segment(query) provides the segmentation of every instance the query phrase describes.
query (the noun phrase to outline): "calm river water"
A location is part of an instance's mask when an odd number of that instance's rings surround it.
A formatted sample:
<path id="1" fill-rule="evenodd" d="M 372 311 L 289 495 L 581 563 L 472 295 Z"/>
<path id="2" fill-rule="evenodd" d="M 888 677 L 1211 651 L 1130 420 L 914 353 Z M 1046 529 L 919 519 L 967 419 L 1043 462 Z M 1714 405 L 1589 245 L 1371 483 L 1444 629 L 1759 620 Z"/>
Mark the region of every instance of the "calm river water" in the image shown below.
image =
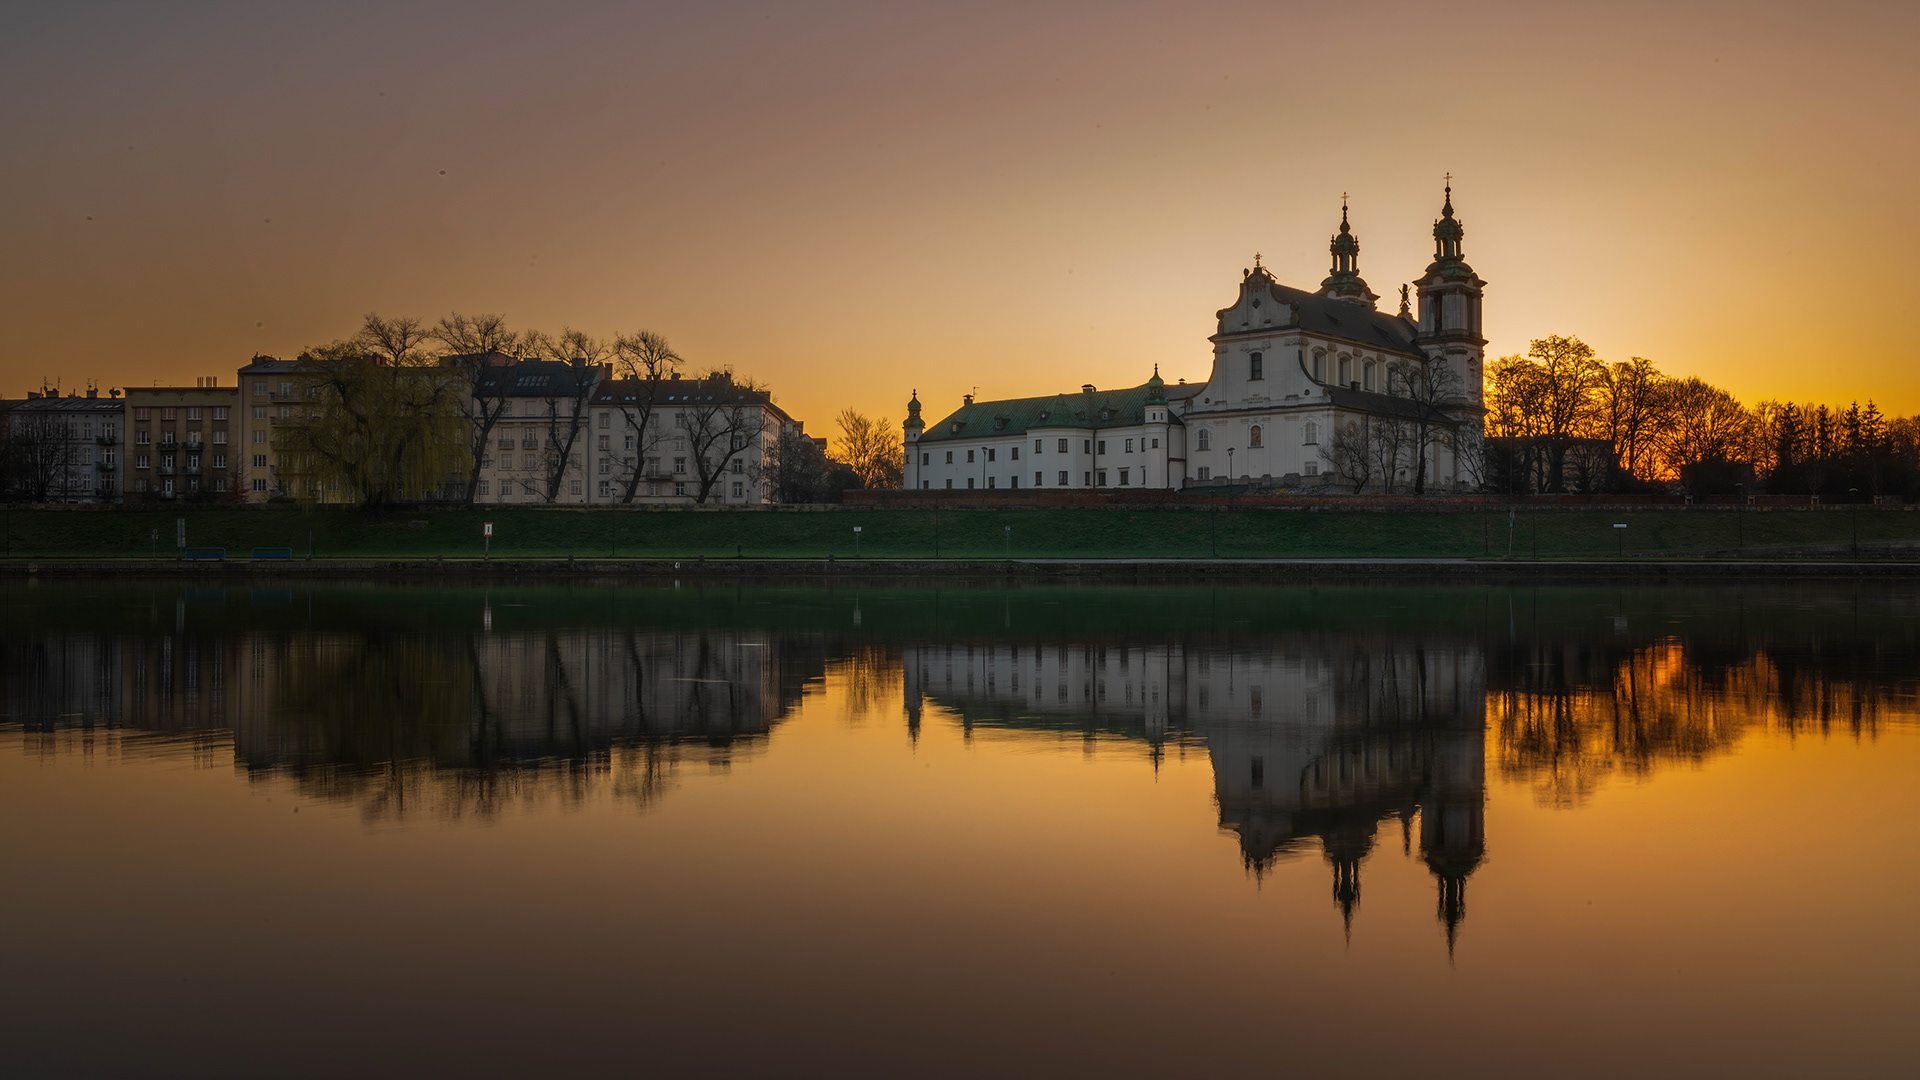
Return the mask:
<path id="1" fill-rule="evenodd" d="M 0 855 L 0 1071 L 8 1075 L 1205 1076 L 1912 1076 L 1920 1067 L 1912 1023 L 1920 996 L 1920 589 L 1904 586 L 1444 589 L 585 586 L 443 589 L 375 584 L 261 589 L 16 583 L 0 586 Z"/>

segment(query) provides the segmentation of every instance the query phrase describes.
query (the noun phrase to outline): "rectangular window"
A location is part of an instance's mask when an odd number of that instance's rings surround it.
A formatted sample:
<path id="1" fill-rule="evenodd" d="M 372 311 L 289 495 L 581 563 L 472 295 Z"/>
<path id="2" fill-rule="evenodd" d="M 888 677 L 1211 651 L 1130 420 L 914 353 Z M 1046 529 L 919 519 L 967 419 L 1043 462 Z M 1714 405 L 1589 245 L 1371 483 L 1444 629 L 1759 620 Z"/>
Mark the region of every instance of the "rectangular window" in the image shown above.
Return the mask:
<path id="1" fill-rule="evenodd" d="M 975 451 L 969 449 L 966 453 L 966 459 L 967 463 L 975 463 Z"/>
<path id="2" fill-rule="evenodd" d="M 744 498 L 744 485 L 740 482 L 734 482 L 732 485 L 732 496 L 735 498 Z"/>
<path id="3" fill-rule="evenodd" d="M 1119 482 L 1120 486 L 1129 486 L 1129 476 L 1130 470 L 1125 468 L 1119 469 Z"/>
<path id="4" fill-rule="evenodd" d="M 988 448 L 986 451 L 986 460 L 991 462 L 996 460 L 996 448 Z"/>
<path id="5" fill-rule="evenodd" d="M 732 472 L 737 475 L 743 474 L 744 470 L 744 459 L 735 459 L 732 463 Z"/>
<path id="6" fill-rule="evenodd" d="M 975 486 L 975 479 L 969 476 L 966 480 L 966 487 L 972 490 Z"/>
<path id="7" fill-rule="evenodd" d="M 151 407 L 139 407 L 134 410 L 136 421 L 151 421 Z"/>
<path id="8" fill-rule="evenodd" d="M 1104 440 L 1099 440 L 1097 444 L 1097 452 L 1100 454 L 1104 454 L 1107 452 Z"/>
<path id="9" fill-rule="evenodd" d="M 150 444 L 151 438 L 151 434 L 148 430 L 142 429 L 136 432 L 135 441 L 137 445 L 146 445 Z"/>
<path id="10" fill-rule="evenodd" d="M 162 433 L 162 445 L 171 445 L 175 444 L 175 432 L 171 431 L 166 431 Z"/>
<path id="11" fill-rule="evenodd" d="M 1083 440 L 1083 453 L 1091 453 L 1093 449 L 1092 440 Z"/>
<path id="12" fill-rule="evenodd" d="M 1044 452 L 1044 440 L 1040 439 L 1035 440 L 1034 452 L 1037 454 Z"/>
<path id="13" fill-rule="evenodd" d="M 1308 476 L 1317 476 L 1319 469 L 1318 462 L 1309 460 L 1304 465 L 1304 474 Z"/>
<path id="14" fill-rule="evenodd" d="M 176 420 L 177 416 L 177 410 L 172 407 L 166 407 L 162 409 L 161 421 L 166 422 L 172 422 Z"/>
<path id="15" fill-rule="evenodd" d="M 953 464 L 953 451 L 947 451 L 945 455 L 945 464 Z"/>
<path id="16" fill-rule="evenodd" d="M 268 416 L 267 408 L 263 406 L 256 406 L 253 410 L 253 418 L 256 420 L 266 420 Z"/>
<path id="17" fill-rule="evenodd" d="M 1064 453 L 1069 452 L 1069 441 L 1065 437 L 1058 440 L 1057 452 Z"/>
<path id="18" fill-rule="evenodd" d="M 1010 456 L 1011 460 L 1019 460 L 1020 454 L 1020 447 L 1016 445 L 1010 448 Z"/>
<path id="19" fill-rule="evenodd" d="M 1258 352 L 1251 354 L 1249 376 L 1250 380 L 1263 380 L 1263 355 Z"/>
<path id="20" fill-rule="evenodd" d="M 228 407 L 215 407 L 212 411 L 212 420 L 215 422 L 224 422 L 228 420 Z"/>
<path id="21" fill-rule="evenodd" d="M 258 468 L 267 468 L 267 457 L 263 454 L 257 454 L 253 456 L 253 467 Z"/>
<path id="22" fill-rule="evenodd" d="M 254 396 L 266 396 L 267 392 L 266 384 L 262 382 L 256 382 L 253 386 L 253 392 Z M 264 488 L 260 488 L 256 490 L 264 490 Z"/>
<path id="23" fill-rule="evenodd" d="M 1034 482 L 1034 486 L 1044 486 L 1044 474 L 1036 470 Z"/>
<path id="24" fill-rule="evenodd" d="M 1018 489 L 1019 477 L 1016 473 L 1015 475 L 1010 476 L 1010 488 Z"/>
<path id="25" fill-rule="evenodd" d="M 279 384 L 279 393 L 283 398 L 290 397 L 292 388 L 290 382 L 283 382 Z"/>
<path id="26" fill-rule="evenodd" d="M 953 485 L 953 481 L 950 479 L 945 480 L 945 489 L 952 489 Z"/>
<path id="27" fill-rule="evenodd" d="M 514 483 L 512 480 L 502 479 L 500 487 L 500 494 L 503 498 L 511 496 L 514 491 Z"/>
<path id="28" fill-rule="evenodd" d="M 630 451 L 635 449 L 635 438 L 632 434 L 624 437 L 624 444 L 623 449 Z"/>
<path id="29" fill-rule="evenodd" d="M 255 429 L 252 433 L 252 442 L 256 445 L 264 445 L 267 441 L 267 431 L 260 429 Z"/>
<path id="30" fill-rule="evenodd" d="M 150 455 L 142 454 L 136 456 L 136 468 L 142 470 L 150 468 Z"/>
<path id="31" fill-rule="evenodd" d="M 1104 470 L 1097 470 L 1095 474 L 1095 486 L 1107 486 L 1107 472 Z"/>
<path id="32" fill-rule="evenodd" d="M 610 436 L 603 435 L 598 437 L 598 449 L 603 452 L 610 451 Z"/>
<path id="33" fill-rule="evenodd" d="M 674 474 L 684 474 L 686 471 L 686 457 L 676 457 L 674 460 Z"/>
<path id="34" fill-rule="evenodd" d="M 485 480 L 477 481 L 476 490 L 476 494 L 484 497 L 490 495 L 490 482 Z"/>
<path id="35" fill-rule="evenodd" d="M 260 493 L 264 493 L 268 490 L 266 478 L 254 478 L 251 483 L 252 492 Z"/>
<path id="36" fill-rule="evenodd" d="M 582 480 L 575 479 L 570 482 L 570 495 L 577 496 L 582 495 Z"/>
<path id="37" fill-rule="evenodd" d="M 603 429 L 610 427 L 610 414 L 603 412 L 599 416 L 598 426 Z"/>
<path id="38" fill-rule="evenodd" d="M 930 481 L 922 479 L 922 489 L 930 489 Z"/>
<path id="39" fill-rule="evenodd" d="M 198 471 L 200 466 L 200 459 L 198 455 L 188 455 L 186 460 L 187 462 L 186 467 L 188 471 Z"/>
<path id="40" fill-rule="evenodd" d="M 225 469 L 227 466 L 226 456 L 223 454 L 215 454 L 212 458 L 212 467 L 217 470 Z"/>
<path id="41" fill-rule="evenodd" d="M 1058 474 L 1057 486 L 1069 486 L 1069 473 L 1065 470 L 1061 470 Z"/>
<path id="42" fill-rule="evenodd" d="M 190 422 L 198 422 L 202 419 L 201 414 L 201 409 L 198 407 L 189 407 L 187 410 L 187 420 Z"/>
<path id="43" fill-rule="evenodd" d="M 1206 466 L 1199 466 L 1197 478 L 1200 480 L 1205 481 L 1210 479 L 1210 468 Z"/>
<path id="44" fill-rule="evenodd" d="M 686 483 L 681 481 L 674 482 L 674 494 L 677 496 L 684 496 L 687 494 L 686 487 Z"/>
<path id="45" fill-rule="evenodd" d="M 987 487 L 991 489 L 996 487 L 996 483 L 997 477 L 989 476 L 987 479 Z"/>

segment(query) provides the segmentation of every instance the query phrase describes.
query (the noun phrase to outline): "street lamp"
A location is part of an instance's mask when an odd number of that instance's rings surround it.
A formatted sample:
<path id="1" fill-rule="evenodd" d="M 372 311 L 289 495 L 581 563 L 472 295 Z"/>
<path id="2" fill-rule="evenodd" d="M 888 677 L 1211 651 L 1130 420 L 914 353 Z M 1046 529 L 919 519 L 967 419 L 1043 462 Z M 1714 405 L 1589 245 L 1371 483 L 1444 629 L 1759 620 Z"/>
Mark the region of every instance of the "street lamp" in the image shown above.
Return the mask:
<path id="1" fill-rule="evenodd" d="M 988 447 L 981 446 L 981 458 L 980 462 L 981 466 L 981 488 L 985 489 L 987 482 L 987 471 L 985 467 L 988 454 Z"/>

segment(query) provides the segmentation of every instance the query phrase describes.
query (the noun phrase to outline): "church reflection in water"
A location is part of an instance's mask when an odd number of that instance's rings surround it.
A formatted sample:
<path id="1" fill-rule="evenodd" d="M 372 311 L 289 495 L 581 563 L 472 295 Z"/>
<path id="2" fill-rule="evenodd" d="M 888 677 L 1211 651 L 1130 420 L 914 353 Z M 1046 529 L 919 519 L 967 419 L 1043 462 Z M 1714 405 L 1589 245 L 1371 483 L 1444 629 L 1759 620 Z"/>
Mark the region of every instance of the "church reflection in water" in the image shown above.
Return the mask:
<path id="1" fill-rule="evenodd" d="M 917 724 L 928 701 L 951 709 L 969 729 L 1044 730 L 1138 739 L 1157 757 L 1169 742 L 1205 748 L 1212 766 L 1221 827 L 1237 835 L 1243 860 L 1257 876 L 1283 859 L 1319 848 L 1331 869 L 1332 893 L 1350 933 L 1361 890 L 1360 868 L 1387 822 L 1396 822 L 1410 854 L 1414 819 L 1419 821 L 1419 855 L 1437 882 L 1438 913 L 1450 943 L 1465 913 L 1465 883 L 1484 858 L 1486 670 L 1481 652 L 1469 643 L 1439 640 L 1301 635 L 1230 648 L 1188 642 L 1165 645 L 949 644 L 906 647 L 904 655 L 908 724 Z"/>
<path id="2" fill-rule="evenodd" d="M 1327 862 L 1331 896 L 1351 931 L 1362 896 L 1362 868 L 1386 834 L 1432 875 L 1438 919 L 1450 944 L 1466 913 L 1467 882 L 1486 859 L 1487 772 L 1528 787 L 1542 805 L 1579 806 L 1607 777 L 1699 762 L 1735 747 L 1747 729 L 1871 732 L 1886 721 L 1910 722 L 1920 693 L 1920 640 L 1905 606 L 1876 622 L 1837 601 L 1818 607 L 1796 596 L 1771 615 L 1745 605 L 1729 626 L 1719 596 L 1700 602 L 1717 622 L 1650 621 L 1658 636 L 1635 638 L 1610 594 L 1561 605 L 1561 625 L 1518 634 L 1512 614 L 1489 622 L 1477 595 L 1427 597 L 1423 615 L 1364 613 L 1338 626 L 1287 629 L 1332 609 L 1309 596 L 1274 594 L 1301 605 L 1262 630 L 1224 634 L 1216 622 L 1169 630 L 1138 629 L 1180 608 L 1127 609 L 1133 593 L 1063 618 L 1047 592 L 1030 597 L 1023 634 L 1007 600 L 946 605 L 951 625 L 912 624 L 931 608 L 924 593 L 904 590 L 884 609 L 872 593 L 836 608 L 830 595 L 751 593 L 686 600 L 639 595 L 655 607 L 583 626 L 571 595 L 550 596 L 550 613 L 497 631 L 485 597 L 449 594 L 445 612 L 416 614 L 405 596 L 383 608 L 355 596 L 296 618 L 218 596 L 138 596 L 111 615 L 53 596 L 13 595 L 0 660 L 0 721 L 29 754 L 181 754 L 255 778 L 290 778 L 305 795 L 357 805 L 372 818 L 487 818 L 515 804 L 575 804 L 599 796 L 642 808 L 667 795 L 686 769 L 725 770 L 760 755 L 805 696 L 832 682 L 852 712 L 899 716 L 916 739 L 924 723 L 1137 751 L 1156 767 L 1168 751 L 1208 755 L 1221 828 L 1233 835 L 1251 874 L 1318 852 Z"/>

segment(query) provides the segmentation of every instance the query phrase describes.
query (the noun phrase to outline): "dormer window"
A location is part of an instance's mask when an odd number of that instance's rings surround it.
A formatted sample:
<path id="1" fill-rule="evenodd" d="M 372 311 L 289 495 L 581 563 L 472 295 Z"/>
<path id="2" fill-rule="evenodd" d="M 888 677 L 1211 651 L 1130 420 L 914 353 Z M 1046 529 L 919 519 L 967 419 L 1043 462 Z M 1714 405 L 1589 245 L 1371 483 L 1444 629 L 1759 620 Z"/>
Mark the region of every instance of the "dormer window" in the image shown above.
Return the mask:
<path id="1" fill-rule="evenodd" d="M 951 424 L 951 431 L 954 435 L 960 433 L 962 426 L 962 422 L 956 421 Z"/>

